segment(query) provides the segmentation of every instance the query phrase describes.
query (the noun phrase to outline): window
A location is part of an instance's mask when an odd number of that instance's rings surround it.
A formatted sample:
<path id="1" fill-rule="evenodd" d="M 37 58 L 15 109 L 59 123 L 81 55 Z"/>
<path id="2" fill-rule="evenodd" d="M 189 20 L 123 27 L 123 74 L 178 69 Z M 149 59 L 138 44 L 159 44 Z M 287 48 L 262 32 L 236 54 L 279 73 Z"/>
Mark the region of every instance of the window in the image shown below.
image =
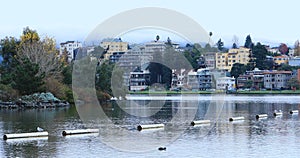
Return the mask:
<path id="1" fill-rule="evenodd" d="M 233 62 L 236 62 L 236 60 L 233 60 Z"/>
<path id="2" fill-rule="evenodd" d="M 232 58 L 235 58 L 235 55 L 233 55 Z"/>

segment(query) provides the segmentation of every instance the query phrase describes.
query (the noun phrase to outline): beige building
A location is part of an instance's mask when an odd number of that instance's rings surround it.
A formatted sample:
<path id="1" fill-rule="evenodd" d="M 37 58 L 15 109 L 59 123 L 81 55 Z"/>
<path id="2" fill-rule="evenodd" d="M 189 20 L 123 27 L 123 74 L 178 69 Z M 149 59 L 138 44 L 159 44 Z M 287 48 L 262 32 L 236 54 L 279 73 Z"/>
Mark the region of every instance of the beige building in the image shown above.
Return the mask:
<path id="1" fill-rule="evenodd" d="M 216 53 L 216 68 L 219 69 L 224 70 L 231 71 L 232 66 L 236 63 L 240 63 L 245 65 L 249 62 L 250 58 L 249 56 L 250 54 L 250 49 L 242 47 L 241 47 L 237 49 L 228 49 L 230 50 L 226 53 Z"/>
<path id="2" fill-rule="evenodd" d="M 107 52 L 108 53 L 104 54 L 104 60 L 109 60 L 110 57 L 113 53 L 118 52 L 127 52 L 128 50 L 128 43 L 126 42 L 124 42 L 120 39 L 105 39 L 107 40 L 103 40 L 100 44 L 101 47 L 107 50 Z"/>

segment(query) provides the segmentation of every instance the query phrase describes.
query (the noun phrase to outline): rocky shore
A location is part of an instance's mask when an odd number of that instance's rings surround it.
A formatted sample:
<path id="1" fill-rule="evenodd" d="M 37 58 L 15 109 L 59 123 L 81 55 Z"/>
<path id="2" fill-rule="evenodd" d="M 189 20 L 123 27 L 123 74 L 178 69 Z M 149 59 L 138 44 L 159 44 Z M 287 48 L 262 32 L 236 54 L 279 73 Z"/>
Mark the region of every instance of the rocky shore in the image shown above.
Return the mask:
<path id="1" fill-rule="evenodd" d="M 42 108 L 53 108 L 66 107 L 71 105 L 68 102 L 60 100 L 57 98 L 51 93 L 35 93 L 35 94 L 23 96 L 18 99 L 17 101 L 5 102 L 0 101 L 0 109 L 23 109 Z"/>

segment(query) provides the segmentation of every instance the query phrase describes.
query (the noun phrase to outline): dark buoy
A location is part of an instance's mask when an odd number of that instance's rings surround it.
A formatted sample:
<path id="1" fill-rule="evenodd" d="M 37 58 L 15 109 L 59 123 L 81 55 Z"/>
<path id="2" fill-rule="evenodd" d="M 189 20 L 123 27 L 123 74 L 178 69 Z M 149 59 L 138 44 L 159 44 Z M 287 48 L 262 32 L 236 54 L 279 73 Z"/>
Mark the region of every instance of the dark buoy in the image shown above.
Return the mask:
<path id="1" fill-rule="evenodd" d="M 5 140 L 7 140 L 8 139 L 6 135 L 4 135 L 3 138 Z"/>
<path id="2" fill-rule="evenodd" d="M 166 147 L 159 147 L 158 150 L 161 151 L 166 151 Z"/>

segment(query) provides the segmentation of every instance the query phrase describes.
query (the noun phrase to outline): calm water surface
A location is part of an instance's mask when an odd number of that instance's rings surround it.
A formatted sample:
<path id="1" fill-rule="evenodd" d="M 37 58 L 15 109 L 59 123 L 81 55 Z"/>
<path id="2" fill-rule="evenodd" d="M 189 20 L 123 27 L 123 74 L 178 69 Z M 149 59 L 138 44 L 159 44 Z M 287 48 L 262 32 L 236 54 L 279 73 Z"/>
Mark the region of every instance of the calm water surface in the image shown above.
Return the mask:
<path id="1" fill-rule="evenodd" d="M 136 134 L 143 134 L 135 130 L 136 126 L 141 123 L 145 124 L 152 123 L 167 123 L 179 113 L 183 113 L 188 110 L 195 111 L 194 119 L 205 119 L 209 117 L 213 117 L 211 125 L 205 126 L 191 127 L 183 126 L 187 129 L 178 138 L 170 143 L 165 145 L 167 149 L 166 151 L 157 151 L 158 146 L 146 152 L 131 152 L 118 150 L 111 146 L 106 145 L 100 139 L 98 135 L 69 136 L 65 137 L 61 136 L 61 132 L 66 129 L 79 129 L 87 127 L 81 120 L 78 114 L 75 106 L 69 108 L 57 109 L 23 110 L 10 110 L 0 109 L 0 132 L 1 136 L 6 133 L 18 133 L 35 131 L 37 126 L 44 127 L 49 133 L 49 138 L 25 139 L 0 140 L 0 157 L 299 157 L 300 153 L 300 127 L 299 116 L 289 114 L 289 111 L 299 109 L 300 101 L 300 96 L 226 96 L 222 98 L 206 96 L 200 96 L 197 101 L 190 101 L 197 96 L 190 96 L 184 100 L 180 99 L 180 96 L 168 97 L 166 102 L 162 102 L 163 106 L 162 108 L 148 104 L 151 98 L 143 96 L 133 96 L 131 101 L 126 101 L 125 105 L 131 105 L 133 102 L 151 109 L 155 111 L 155 115 L 148 117 L 139 117 L 128 114 L 128 112 L 145 112 L 130 106 L 126 106 L 122 109 L 115 103 L 109 103 L 102 106 L 107 116 L 112 120 L 114 124 Z M 229 122 L 228 118 L 233 116 L 245 116 L 245 121 Z M 255 115 L 265 113 L 269 115 L 268 119 L 258 120 L 255 119 Z M 281 110 L 283 113 L 282 117 L 273 117 L 274 110 Z M 106 135 L 117 138 L 119 133 L 107 132 Z M 153 134 L 154 140 L 159 140 L 159 134 Z M 141 138 L 139 146 L 146 144 Z M 128 139 L 135 139 L 129 135 Z M 155 100 L 160 104 L 159 98 Z"/>

